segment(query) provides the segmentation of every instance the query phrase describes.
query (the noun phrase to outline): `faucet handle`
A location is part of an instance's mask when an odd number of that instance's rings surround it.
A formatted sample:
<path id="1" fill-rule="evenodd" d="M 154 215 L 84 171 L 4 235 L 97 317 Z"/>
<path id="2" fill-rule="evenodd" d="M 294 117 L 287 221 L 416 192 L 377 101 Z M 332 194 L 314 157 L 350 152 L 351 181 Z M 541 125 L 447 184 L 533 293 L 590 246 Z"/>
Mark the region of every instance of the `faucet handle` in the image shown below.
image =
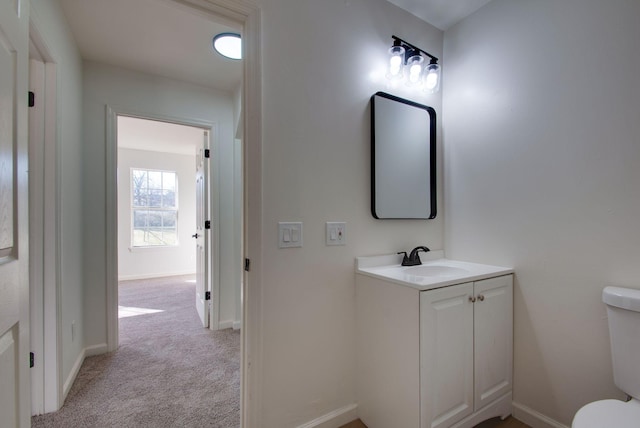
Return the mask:
<path id="1" fill-rule="evenodd" d="M 402 264 L 404 266 L 409 262 L 409 258 L 406 251 L 400 251 L 402 252 L 397 252 L 397 254 L 404 254 Z"/>

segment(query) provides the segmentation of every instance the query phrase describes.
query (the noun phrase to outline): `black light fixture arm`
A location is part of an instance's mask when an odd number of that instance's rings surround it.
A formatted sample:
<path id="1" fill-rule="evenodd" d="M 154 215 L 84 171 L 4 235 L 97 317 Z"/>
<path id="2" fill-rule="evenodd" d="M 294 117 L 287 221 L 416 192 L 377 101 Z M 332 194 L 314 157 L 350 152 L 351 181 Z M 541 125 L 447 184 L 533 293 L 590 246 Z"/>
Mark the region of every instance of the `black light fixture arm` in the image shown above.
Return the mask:
<path id="1" fill-rule="evenodd" d="M 431 59 L 430 63 L 432 64 L 436 64 L 438 62 L 438 58 L 423 50 L 394 35 L 392 35 L 392 37 L 394 41 L 394 45 L 399 46 L 405 47 L 405 46 L 417 51 L 421 52 L 426 55 Z"/>

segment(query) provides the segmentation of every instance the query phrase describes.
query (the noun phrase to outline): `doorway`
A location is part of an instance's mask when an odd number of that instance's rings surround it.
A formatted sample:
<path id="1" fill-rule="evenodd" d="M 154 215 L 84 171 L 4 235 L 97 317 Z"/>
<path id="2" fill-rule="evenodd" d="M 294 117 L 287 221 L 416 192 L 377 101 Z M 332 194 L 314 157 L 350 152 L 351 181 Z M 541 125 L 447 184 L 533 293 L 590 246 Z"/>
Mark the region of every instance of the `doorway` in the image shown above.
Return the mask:
<path id="1" fill-rule="evenodd" d="M 261 110 L 260 12 L 254 5 L 241 1 L 231 3 L 214 1 L 206 2 L 193 2 L 189 0 L 176 2 L 209 19 L 239 24 L 242 29 L 246 57 L 242 62 L 243 85 L 238 98 L 243 108 L 238 117 L 239 121 L 234 128 L 240 133 L 242 152 L 242 186 L 244 190 L 242 198 L 242 237 L 241 255 L 236 262 L 245 267 L 241 292 L 242 358 L 242 410 L 243 426 L 250 426 L 259 422 L 256 418 L 260 413 L 260 378 L 262 347 L 260 323 L 262 312 L 261 286 L 262 218 L 262 168 L 261 137 L 262 133 Z M 118 327 L 117 312 L 110 309 L 117 306 L 117 217 L 116 184 L 117 149 L 115 145 L 115 124 L 116 114 L 145 117 L 150 105 L 143 103 L 138 90 L 135 97 L 126 97 L 125 101 L 114 99 L 125 91 L 114 88 L 99 101 L 106 105 L 105 189 L 105 226 L 106 325 L 106 351 L 112 351 L 117 348 Z M 171 117 L 153 117 L 156 119 L 170 121 L 183 113 L 167 108 L 167 104 L 155 103 L 161 115 L 175 115 Z M 153 81 L 139 79 L 138 82 L 146 87 L 152 86 Z M 163 100 L 177 100 L 165 93 Z M 193 110 L 193 104 L 179 104 Z M 195 126 L 208 124 L 195 121 Z M 204 117 L 200 113 L 189 117 Z"/>
<path id="2" fill-rule="evenodd" d="M 243 139 L 236 144 L 246 153 L 252 152 L 250 159 L 244 159 L 241 175 L 246 191 L 239 204 L 243 208 L 246 219 L 240 226 L 243 230 L 243 244 L 238 263 L 247 267 L 244 277 L 242 296 L 242 320 L 236 324 L 243 324 L 243 377 L 242 384 L 244 424 L 251 425 L 254 417 L 259 414 L 259 375 L 261 356 L 260 334 L 261 298 L 260 284 L 262 228 L 261 219 L 261 99 L 260 76 L 260 10 L 254 5 L 241 0 L 232 3 L 215 0 L 204 2 L 185 0 L 171 1 L 186 10 L 215 21 L 219 20 L 240 25 L 243 29 L 243 39 L 247 42 L 245 46 L 246 59 L 243 66 L 244 87 L 240 98 L 244 107 L 238 127 Z M 88 263 L 89 275 L 97 265 L 97 287 L 106 282 L 106 305 L 96 308 L 98 322 L 106 318 L 106 339 L 99 342 L 89 342 L 77 359 L 81 362 L 85 355 L 92 355 L 114 349 L 117 345 L 117 311 L 114 318 L 107 309 L 117 304 L 117 232 L 116 171 L 115 167 L 116 155 L 113 144 L 114 127 L 110 121 L 106 127 L 106 184 L 98 182 L 96 190 L 101 200 L 95 206 L 101 205 L 104 196 L 106 208 L 106 228 L 99 227 L 94 231 L 99 234 L 98 241 L 102 242 L 102 236 L 106 236 L 99 252 L 106 253 L 104 272 L 99 265 Z M 44 361 L 56 381 L 49 384 L 56 389 L 54 409 L 61 405 L 63 399 L 62 368 L 59 358 L 62 354 L 63 345 L 57 336 L 46 334 L 45 339 L 52 343 L 53 354 Z M 62 329 L 60 307 L 56 299 L 44 297 L 44 312 L 47 328 L 54 331 Z M 53 189 L 44 196 L 55 202 L 61 184 L 55 180 L 57 171 L 53 169 L 48 172 L 54 177 L 44 183 Z M 56 167 L 55 158 L 59 159 L 60 149 L 53 144 L 47 144 L 46 148 L 52 153 L 46 157 Z M 53 294 L 60 293 L 59 270 L 56 275 L 47 276 L 55 283 L 46 289 Z M 60 206 L 46 216 L 54 226 L 59 223 Z M 56 129 L 59 134 L 59 126 L 53 114 L 51 121 L 52 132 L 46 133 L 55 141 Z M 59 229 L 52 228 L 54 239 L 47 241 L 52 247 L 60 243 Z M 139 106 L 116 102 L 116 105 L 127 105 L 130 114 L 137 115 L 141 113 Z M 48 87 L 53 88 L 59 83 L 54 74 L 47 74 Z M 65 383 L 64 393 L 75 375 L 73 371 Z M 246 292 L 249 279 L 252 286 L 251 293 Z M 115 110 L 106 108 L 111 114 Z M 54 263 L 52 268 L 59 269 Z M 47 98 L 53 104 L 53 98 Z"/>
<path id="3" fill-rule="evenodd" d="M 166 365 L 174 366 L 172 385 L 186 388 L 193 380 L 191 370 L 183 371 L 185 362 L 184 351 L 189 348 L 189 364 L 204 367 L 212 365 L 225 376 L 205 375 L 211 381 L 200 386 L 201 391 L 216 391 L 215 395 L 224 398 L 210 403 L 208 421 L 217 421 L 221 418 L 234 426 L 239 422 L 240 380 L 240 335 L 227 324 L 219 323 L 225 287 L 220 287 L 220 225 L 224 199 L 220 195 L 228 192 L 219 183 L 232 180 L 236 176 L 223 177 L 237 171 L 220 168 L 223 154 L 216 124 L 195 126 L 185 119 L 158 120 L 150 115 L 142 117 L 116 113 L 118 233 L 118 355 L 140 358 L 139 365 L 151 373 L 155 370 L 161 372 Z M 235 236 L 232 243 L 223 247 L 227 251 L 233 251 L 235 242 L 241 243 L 241 236 Z M 128 380 L 132 385 L 145 385 L 144 379 L 135 376 Z M 193 410 L 199 409 L 203 403 L 194 398 L 190 405 Z M 242 200 L 241 186 L 236 185 L 239 196 Z M 155 376 L 149 376 L 145 381 L 154 382 Z M 232 287 L 239 291 L 239 282 Z"/>
<path id="4" fill-rule="evenodd" d="M 118 173 L 118 279 L 120 286 L 125 282 L 180 276 L 191 277 L 197 283 L 195 305 L 204 327 L 209 327 L 209 312 L 216 318 L 217 306 L 211 304 L 211 285 L 219 279 L 213 261 L 218 255 L 210 241 L 218 242 L 212 231 L 209 216 L 209 199 L 210 178 L 208 164 L 210 158 L 204 159 L 202 155 L 208 148 L 210 129 L 126 116 L 117 116 Z M 153 308 L 124 306 L 119 300 L 119 319 L 149 313 Z M 135 289 L 143 288 L 143 282 Z M 194 173 L 194 164 L 199 166 Z M 209 227 L 205 230 L 205 220 Z"/>
<path id="5" fill-rule="evenodd" d="M 242 276 L 240 258 L 242 251 L 242 185 L 241 180 L 242 160 L 238 141 L 228 138 L 220 140 L 216 124 L 204 125 L 183 120 L 143 118 L 115 112 L 117 148 L 118 256 L 118 281 L 135 280 L 194 274 L 196 288 L 195 305 L 203 326 L 215 330 L 229 328 L 239 329 L 241 325 L 241 296 Z"/>

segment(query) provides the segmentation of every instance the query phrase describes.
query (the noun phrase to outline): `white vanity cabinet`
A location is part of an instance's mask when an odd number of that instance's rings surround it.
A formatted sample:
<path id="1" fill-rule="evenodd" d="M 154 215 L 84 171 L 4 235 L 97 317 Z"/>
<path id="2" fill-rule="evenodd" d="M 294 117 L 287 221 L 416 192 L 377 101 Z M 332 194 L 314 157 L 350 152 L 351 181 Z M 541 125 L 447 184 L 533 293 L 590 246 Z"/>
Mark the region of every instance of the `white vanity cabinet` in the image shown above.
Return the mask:
<path id="1" fill-rule="evenodd" d="M 500 277 L 420 292 L 420 358 L 421 422 L 420 428 L 447 428 L 489 405 L 512 391 L 512 274 Z"/>
<path id="2" fill-rule="evenodd" d="M 356 367 L 358 415 L 369 428 L 470 428 L 487 419 L 498 416 L 505 417 L 511 413 L 513 318 L 513 275 L 506 268 L 492 277 L 485 275 L 443 286 L 424 290 L 419 286 L 407 286 L 396 280 L 386 280 L 359 270 L 356 279 L 357 360 Z"/>

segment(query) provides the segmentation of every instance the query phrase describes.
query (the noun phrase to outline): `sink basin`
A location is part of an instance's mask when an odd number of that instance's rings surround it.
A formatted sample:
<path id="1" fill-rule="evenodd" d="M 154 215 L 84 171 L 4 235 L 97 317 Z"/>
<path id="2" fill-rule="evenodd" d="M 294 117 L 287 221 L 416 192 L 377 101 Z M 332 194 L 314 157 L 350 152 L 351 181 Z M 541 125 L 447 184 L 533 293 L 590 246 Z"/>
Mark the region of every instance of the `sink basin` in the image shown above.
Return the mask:
<path id="1" fill-rule="evenodd" d="M 423 277 L 443 277 L 463 275 L 469 273 L 469 271 L 465 269 L 457 267 L 440 265 L 421 265 L 419 266 L 410 267 L 404 270 L 404 273 L 408 275 Z"/>
<path id="2" fill-rule="evenodd" d="M 362 257 L 356 258 L 356 273 L 380 279 L 384 281 L 414 288 L 423 291 L 441 287 L 490 278 L 513 273 L 511 268 L 473 263 L 448 259 L 444 258 L 442 250 L 433 250 L 428 253 L 422 255 L 422 265 L 408 267 L 401 265 L 402 256 L 397 254 Z"/>

